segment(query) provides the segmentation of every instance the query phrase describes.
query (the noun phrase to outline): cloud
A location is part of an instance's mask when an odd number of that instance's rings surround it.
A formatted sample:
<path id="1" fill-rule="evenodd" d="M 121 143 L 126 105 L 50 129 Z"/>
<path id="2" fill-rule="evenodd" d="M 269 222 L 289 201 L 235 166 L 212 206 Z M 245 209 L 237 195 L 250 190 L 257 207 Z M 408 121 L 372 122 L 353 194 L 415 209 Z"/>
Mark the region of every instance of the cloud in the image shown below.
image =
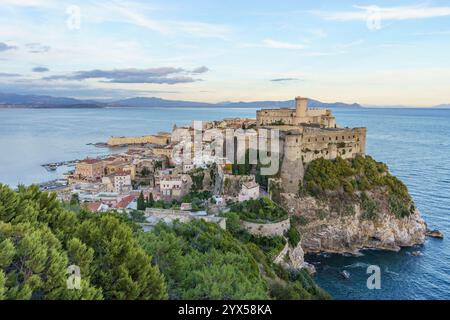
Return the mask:
<path id="1" fill-rule="evenodd" d="M 17 47 L 15 46 L 11 46 L 3 42 L 0 42 L 0 52 L 5 51 L 17 49 Z"/>
<path id="2" fill-rule="evenodd" d="M 191 71 L 191 73 L 196 74 L 204 73 L 210 70 L 205 66 L 201 66 L 201 67 L 196 68 Z"/>
<path id="3" fill-rule="evenodd" d="M 357 10 L 347 11 L 312 11 L 310 12 L 326 20 L 347 21 L 365 21 L 371 17 L 375 17 L 381 20 L 398 20 L 421 19 L 439 17 L 450 16 L 450 7 L 431 7 L 427 5 L 418 5 L 416 6 L 383 7 L 373 6 L 353 6 Z"/>
<path id="4" fill-rule="evenodd" d="M 293 81 L 297 81 L 301 79 L 295 78 L 277 78 L 269 80 L 272 82 L 278 82 Z"/>
<path id="5" fill-rule="evenodd" d="M 67 97 L 83 99 L 118 99 L 129 98 L 134 96 L 165 95 L 177 94 L 181 91 L 165 90 L 133 89 L 109 88 L 93 86 L 89 84 L 75 83 L 53 83 L 45 82 L 38 80 L 28 79 L 26 80 L 20 80 L 12 82 L 4 82 L 0 81 L 0 92 L 9 93 L 46 95 Z"/>
<path id="6" fill-rule="evenodd" d="M 209 68 L 203 66 L 190 71 L 182 68 L 166 67 L 143 69 L 137 69 L 133 68 L 127 69 L 103 70 L 78 71 L 70 74 L 62 75 L 55 75 L 42 78 L 47 81 L 58 80 L 80 81 L 90 79 L 104 79 L 100 82 L 111 83 L 144 83 L 167 84 L 187 83 L 192 82 L 201 81 L 201 79 L 195 79 L 185 74 L 195 74 L 207 72 Z"/>
<path id="7" fill-rule="evenodd" d="M 0 71 L 0 77 L 4 78 L 17 77 L 21 77 L 22 75 L 15 73 L 1 73 Z"/>
<path id="8" fill-rule="evenodd" d="M 166 35 L 187 35 L 208 38 L 217 38 L 224 39 L 228 38 L 232 31 L 230 27 L 225 25 L 208 23 L 196 21 L 168 20 L 163 20 L 155 19 L 149 16 L 148 11 L 156 10 L 147 4 L 125 1 L 120 3 L 116 1 L 109 1 L 107 2 L 99 2 L 83 11 L 93 13 L 88 17 L 94 22 L 100 22 L 109 21 L 125 23 L 133 25 L 157 32 Z"/>
<path id="9" fill-rule="evenodd" d="M 307 47 L 307 46 L 303 44 L 291 43 L 279 41 L 271 39 L 265 39 L 263 42 L 264 45 L 269 48 L 282 49 L 295 49 L 293 50 L 303 49 Z"/>
<path id="10" fill-rule="evenodd" d="M 34 72 L 41 73 L 50 71 L 50 69 L 46 67 L 38 66 L 40 67 L 35 67 L 31 70 Z"/>
<path id="11" fill-rule="evenodd" d="M 33 53 L 45 53 L 49 51 L 50 51 L 50 46 L 44 45 L 40 43 L 29 43 L 24 46 L 28 49 L 28 52 Z"/>

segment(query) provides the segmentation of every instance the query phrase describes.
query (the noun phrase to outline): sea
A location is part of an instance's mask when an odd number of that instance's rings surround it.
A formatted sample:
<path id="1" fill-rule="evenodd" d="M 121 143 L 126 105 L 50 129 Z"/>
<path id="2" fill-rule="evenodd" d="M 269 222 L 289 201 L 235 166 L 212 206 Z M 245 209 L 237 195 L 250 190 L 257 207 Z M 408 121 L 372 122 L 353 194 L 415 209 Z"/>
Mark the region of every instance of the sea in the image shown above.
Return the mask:
<path id="1" fill-rule="evenodd" d="M 52 172 L 47 171 L 41 164 L 101 156 L 121 150 L 95 147 L 92 143 L 105 142 L 111 136 L 137 136 L 172 130 L 174 124 L 179 125 L 189 124 L 194 120 L 209 120 L 236 117 L 255 117 L 256 109 L 252 108 L 115 108 L 93 109 L 0 109 L 0 182 L 14 187 L 21 183 L 27 185 L 57 179 L 71 167 L 63 166 Z M 439 229 L 450 238 L 450 110 L 405 108 L 400 109 L 360 108 L 341 108 L 333 110 L 339 126 L 358 127 L 367 127 L 367 153 L 379 161 L 385 162 L 393 174 L 400 178 L 407 186 L 430 229 Z M 446 236 L 443 240 L 428 238 L 424 245 L 395 252 L 364 250 L 359 257 L 333 254 L 307 255 L 306 259 L 315 265 L 317 272 L 314 280 L 336 299 L 450 299 L 450 243 Z M 380 268 L 380 289 L 369 289 L 367 285 L 367 267 L 374 264 Z M 347 280 L 341 275 L 345 269 L 350 276 Z M 423 256 L 413 256 L 412 251 L 421 251 Z"/>

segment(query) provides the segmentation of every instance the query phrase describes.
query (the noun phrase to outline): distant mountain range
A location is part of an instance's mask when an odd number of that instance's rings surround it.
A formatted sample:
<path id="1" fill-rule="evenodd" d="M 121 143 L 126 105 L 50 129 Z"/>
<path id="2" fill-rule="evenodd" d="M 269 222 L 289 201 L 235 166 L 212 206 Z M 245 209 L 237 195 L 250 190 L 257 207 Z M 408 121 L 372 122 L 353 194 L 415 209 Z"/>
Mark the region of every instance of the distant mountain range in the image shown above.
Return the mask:
<path id="1" fill-rule="evenodd" d="M 83 100 L 71 98 L 40 95 L 31 95 L 9 94 L 0 93 L 0 108 L 94 108 L 117 107 L 209 107 L 250 108 L 290 108 L 294 107 L 294 100 L 278 101 L 231 102 L 209 103 L 202 102 L 175 100 L 169 100 L 153 97 L 137 97 L 109 102 L 104 102 L 93 100 Z M 326 108 L 361 108 L 362 106 L 358 104 L 334 103 L 324 103 L 310 98 L 309 103 L 309 107 Z"/>
<path id="2" fill-rule="evenodd" d="M 57 97 L 42 95 L 30 95 L 10 94 L 0 93 L 0 108 L 95 108 L 118 107 L 218 107 L 241 108 L 294 108 L 294 100 L 278 101 L 231 102 L 208 103 L 202 102 L 175 100 L 170 100 L 153 97 L 137 97 L 107 102 L 92 100 L 85 100 L 62 97 Z M 357 103 L 349 104 L 339 102 L 333 103 L 325 103 L 313 99 L 309 99 L 309 106 L 313 108 L 362 108 L 371 106 L 363 106 Z M 450 104 L 444 104 L 432 107 L 441 109 L 446 108 L 450 108 Z"/>

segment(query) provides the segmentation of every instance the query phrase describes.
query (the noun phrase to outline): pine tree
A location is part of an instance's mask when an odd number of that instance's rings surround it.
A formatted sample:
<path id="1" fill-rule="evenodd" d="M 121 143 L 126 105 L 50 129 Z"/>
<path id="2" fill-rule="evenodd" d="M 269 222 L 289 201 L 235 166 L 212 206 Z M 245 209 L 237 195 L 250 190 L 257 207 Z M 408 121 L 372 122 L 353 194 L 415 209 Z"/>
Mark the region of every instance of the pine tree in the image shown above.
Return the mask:
<path id="1" fill-rule="evenodd" d="M 148 207 L 153 207 L 155 200 L 154 202 L 153 194 L 151 193 L 149 194 L 148 203 Z"/>
<path id="2" fill-rule="evenodd" d="M 137 200 L 137 209 L 140 210 L 145 210 L 146 206 L 144 196 L 142 190 Z"/>

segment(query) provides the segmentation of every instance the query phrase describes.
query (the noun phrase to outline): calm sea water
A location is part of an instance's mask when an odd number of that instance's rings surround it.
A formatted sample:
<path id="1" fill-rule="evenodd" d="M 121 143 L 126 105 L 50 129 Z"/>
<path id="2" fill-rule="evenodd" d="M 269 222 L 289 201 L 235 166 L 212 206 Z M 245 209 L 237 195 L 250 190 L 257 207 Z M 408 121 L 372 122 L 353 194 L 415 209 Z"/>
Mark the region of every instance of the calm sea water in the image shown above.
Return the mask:
<path id="1" fill-rule="evenodd" d="M 19 183 L 29 184 L 54 179 L 67 169 L 63 167 L 54 172 L 48 172 L 39 165 L 46 163 L 107 154 L 110 150 L 87 145 L 88 143 L 105 142 L 110 135 L 141 135 L 171 130 L 174 123 L 178 125 L 188 124 L 193 120 L 209 120 L 230 117 L 254 117 L 256 110 L 247 108 L 219 109 L 191 108 L 117 108 L 81 110 L 58 109 L 48 110 L 0 109 L 0 182 L 15 186 Z M 388 164 L 392 172 L 405 182 L 430 228 L 437 228 L 450 236 L 450 110 L 398 109 L 342 109 L 335 111 L 339 124 L 345 126 L 366 126 L 368 130 L 367 152 L 375 158 Z M 336 299 L 450 299 L 450 249 L 448 240 L 428 239 L 425 245 L 411 249 L 404 249 L 397 253 L 376 251 L 365 251 L 361 257 L 345 257 L 340 255 L 322 256 L 308 256 L 309 260 L 315 263 L 318 270 L 316 281 Z M 366 286 L 366 267 L 372 264 L 378 265 L 382 269 L 380 290 L 369 290 Z M 348 280 L 341 279 L 340 272 L 345 269 L 352 275 Z M 408 254 L 415 250 L 421 250 L 424 256 L 416 257 Z"/>

